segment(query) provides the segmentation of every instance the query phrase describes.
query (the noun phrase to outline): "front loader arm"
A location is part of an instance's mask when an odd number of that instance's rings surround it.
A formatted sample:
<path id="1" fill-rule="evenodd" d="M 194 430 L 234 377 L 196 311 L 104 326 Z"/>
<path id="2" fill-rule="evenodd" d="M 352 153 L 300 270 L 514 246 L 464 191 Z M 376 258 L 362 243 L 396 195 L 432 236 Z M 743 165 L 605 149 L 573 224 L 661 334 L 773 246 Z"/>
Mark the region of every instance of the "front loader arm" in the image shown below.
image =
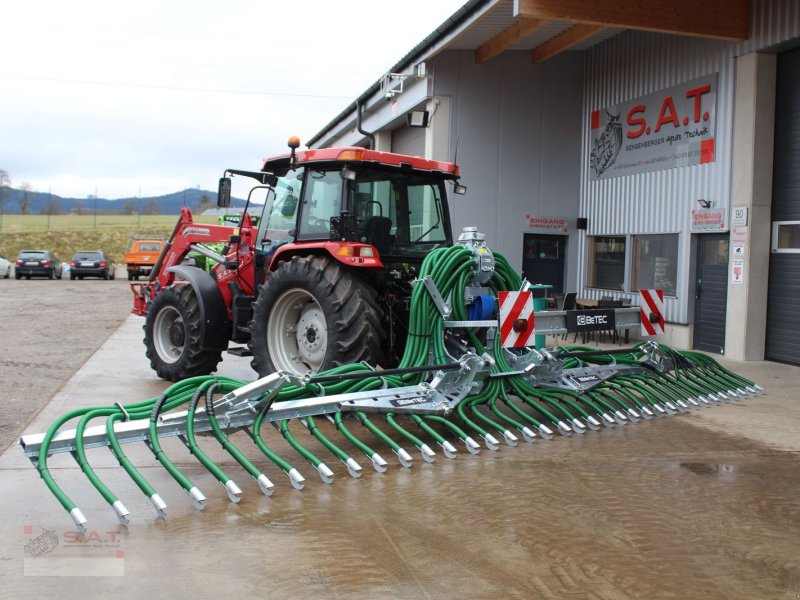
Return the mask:
<path id="1" fill-rule="evenodd" d="M 134 293 L 134 306 L 132 312 L 144 317 L 147 303 L 154 298 L 157 292 L 173 284 L 176 276 L 171 267 L 181 264 L 191 252 L 198 250 L 197 245 L 202 245 L 231 242 L 232 236 L 239 236 L 238 245 L 245 244 L 252 248 L 255 232 L 248 213 L 246 213 L 242 228 L 219 225 L 194 223 L 191 210 L 187 207 L 182 207 L 179 218 L 153 269 L 147 282 L 143 284 L 131 283 L 131 287 Z"/>

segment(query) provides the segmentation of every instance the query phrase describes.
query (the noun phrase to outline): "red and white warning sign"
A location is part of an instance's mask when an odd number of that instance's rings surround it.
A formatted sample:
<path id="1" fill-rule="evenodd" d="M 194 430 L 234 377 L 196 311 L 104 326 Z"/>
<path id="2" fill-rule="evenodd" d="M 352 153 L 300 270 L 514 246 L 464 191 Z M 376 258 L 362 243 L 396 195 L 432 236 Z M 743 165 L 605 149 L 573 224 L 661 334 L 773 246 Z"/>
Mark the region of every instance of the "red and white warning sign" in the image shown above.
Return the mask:
<path id="1" fill-rule="evenodd" d="M 646 336 L 651 336 L 663 334 L 665 326 L 664 311 L 663 290 L 659 289 L 642 289 L 640 292 L 640 307 L 641 329 L 641 335 Z"/>
<path id="2" fill-rule="evenodd" d="M 519 292 L 499 292 L 499 302 L 500 306 L 499 317 L 501 342 L 503 347 L 523 347 L 535 344 L 535 321 L 532 291 L 521 291 Z"/>

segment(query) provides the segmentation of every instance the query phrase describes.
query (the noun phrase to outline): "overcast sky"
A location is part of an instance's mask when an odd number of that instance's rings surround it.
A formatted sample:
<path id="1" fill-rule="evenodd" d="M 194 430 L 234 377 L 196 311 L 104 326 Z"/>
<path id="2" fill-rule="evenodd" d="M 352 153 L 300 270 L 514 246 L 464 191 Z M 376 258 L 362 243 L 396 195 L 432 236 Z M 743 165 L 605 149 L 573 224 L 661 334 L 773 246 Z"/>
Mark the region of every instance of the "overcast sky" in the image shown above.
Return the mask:
<path id="1" fill-rule="evenodd" d="M 401 3 L 381 0 L 302 0 L 294 2 L 229 0 L 225 2 L 148 0 L 127 3 L 102 1 L 20 0 L 3 5 L 0 44 L 0 169 L 7 171 L 15 188 L 26 182 L 36 190 L 75 198 L 95 194 L 109 198 L 156 195 L 191 187 L 213 189 L 224 168 L 258 169 L 262 157 L 283 151 L 289 135 L 298 135 L 304 143 L 461 6 L 465 0 L 405 0 Z"/>

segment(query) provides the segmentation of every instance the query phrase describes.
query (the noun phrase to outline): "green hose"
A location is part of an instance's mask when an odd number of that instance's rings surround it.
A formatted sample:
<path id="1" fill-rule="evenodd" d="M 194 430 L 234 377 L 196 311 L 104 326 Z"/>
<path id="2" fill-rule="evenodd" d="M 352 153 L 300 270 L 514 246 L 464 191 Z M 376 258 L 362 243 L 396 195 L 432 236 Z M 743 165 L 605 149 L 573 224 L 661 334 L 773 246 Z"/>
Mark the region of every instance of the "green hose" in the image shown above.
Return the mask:
<path id="1" fill-rule="evenodd" d="M 534 441 L 534 429 L 545 439 L 553 436 L 548 424 L 555 426 L 565 435 L 600 426 L 596 417 L 621 423 L 658 412 L 696 402 L 694 398 L 733 396 L 760 391 L 760 386 L 728 370 L 708 356 L 694 352 L 677 352 L 662 345 L 663 352 L 672 358 L 675 367 L 667 373 L 619 373 L 584 392 L 535 385 L 523 375 L 513 373 L 499 336 L 464 327 L 459 337 L 445 331 L 443 318 L 423 282 L 430 276 L 443 298 L 449 298 L 452 320 L 468 321 L 465 290 L 475 275 L 479 263 L 471 249 L 456 245 L 429 251 L 421 265 L 411 291 L 405 348 L 398 367 L 417 368 L 449 363 L 463 351 L 462 341 L 471 345 L 477 355 L 486 355 L 488 346 L 495 361 L 490 374 L 477 378 L 470 394 L 457 403 L 451 416 L 410 414 L 411 422 L 442 447 L 449 458 L 456 452 L 441 430 L 464 441 L 469 451 L 476 454 L 480 448 L 467 432 L 472 431 L 482 437 L 489 448 L 496 449 L 499 444 L 491 432 L 500 432 L 511 446 L 517 440 L 511 429 L 520 430 L 528 441 Z M 211 432 L 220 445 L 270 494 L 272 483 L 228 437 L 214 411 L 214 395 L 239 389 L 245 382 L 221 376 L 193 377 L 170 386 L 161 396 L 123 406 L 91 407 L 67 412 L 48 428 L 38 453 L 37 469 L 44 483 L 81 528 L 86 519 L 54 480 L 46 464 L 53 439 L 65 423 L 76 418 L 75 457 L 82 471 L 101 495 L 123 519 L 124 507 L 91 467 L 86 457 L 84 435 L 90 421 L 104 416 L 109 447 L 119 463 L 163 517 L 166 504 L 123 452 L 114 427 L 119 421 L 149 419 L 147 442 L 156 458 L 201 509 L 205 498 L 189 478 L 167 457 L 159 441 L 159 423 L 171 410 L 187 410 L 185 441 L 191 454 L 222 483 L 232 500 L 238 499 L 237 489 L 226 473 L 207 456 L 197 443 L 195 418 L 200 418 L 199 400 L 205 396 L 205 413 Z M 383 376 L 379 370 L 367 378 L 349 379 L 345 376 L 375 371 L 369 364 L 349 364 L 330 369 L 317 375 L 340 375 L 343 379 L 303 385 L 284 385 L 271 401 L 277 403 L 319 396 L 346 394 L 415 385 L 425 381 L 426 371 Z M 640 365 L 645 352 L 640 349 L 577 357 L 568 354 L 592 349 L 573 345 L 553 351 L 565 368 L 596 365 Z M 289 476 L 294 487 L 303 488 L 304 479 L 295 468 L 269 448 L 260 433 L 271 404 L 264 400 L 248 434 L 263 454 Z M 491 279 L 485 284 L 494 294 L 522 289 L 522 279 L 501 254 L 494 253 L 495 266 Z M 308 415 L 303 422 L 312 436 L 354 473 L 361 474 L 356 462 L 318 427 L 315 418 Z M 289 445 L 320 472 L 323 481 L 330 482 L 334 473 L 293 435 L 286 419 L 276 426 Z M 349 430 L 340 411 L 330 417 L 343 437 L 371 460 L 376 470 L 383 472 L 387 463 L 372 448 Z M 353 416 L 378 440 L 395 452 L 404 466 L 411 466 L 411 458 L 402 447 L 359 410 Z M 435 456 L 423 439 L 402 426 L 396 414 L 388 413 L 384 416 L 393 435 L 418 447 L 427 461 Z"/>

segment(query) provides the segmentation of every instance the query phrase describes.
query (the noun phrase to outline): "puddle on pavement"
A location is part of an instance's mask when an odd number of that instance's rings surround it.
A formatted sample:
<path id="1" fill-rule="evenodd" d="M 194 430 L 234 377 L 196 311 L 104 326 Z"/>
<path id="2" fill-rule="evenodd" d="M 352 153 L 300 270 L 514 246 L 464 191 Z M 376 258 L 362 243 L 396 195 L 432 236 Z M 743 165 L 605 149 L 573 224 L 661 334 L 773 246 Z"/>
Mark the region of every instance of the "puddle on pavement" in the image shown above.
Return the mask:
<path id="1" fill-rule="evenodd" d="M 68 538 L 69 520 L 32 471 L 23 475 L 28 487 L 0 504 L 30 526 L 54 528 L 61 542 L 57 552 L 86 557 L 103 551 L 124 553 L 125 577 L 103 579 L 104 594 L 117 598 L 174 595 L 204 597 L 460 598 L 467 597 L 542 598 L 584 597 L 601 598 L 779 598 L 800 591 L 800 566 L 796 544 L 800 515 L 800 456 L 763 449 L 743 440 L 697 428 L 674 417 L 578 436 L 470 455 L 462 447 L 454 462 L 439 454 L 434 464 L 424 464 L 417 453 L 413 469 L 401 469 L 391 451 L 380 451 L 392 465 L 386 474 L 376 474 L 360 456 L 365 475 L 357 481 L 323 449 L 308 443 L 337 473 L 334 485 L 324 486 L 309 465 L 300 463 L 273 431 L 267 436 L 272 446 L 291 459 L 307 478 L 306 490 L 292 490 L 285 475 L 265 461 L 257 461 L 278 487 L 271 499 L 260 494 L 255 483 L 227 458 L 219 461 L 245 492 L 240 505 L 229 504 L 223 489 L 175 443 L 167 447 L 208 497 L 207 509 L 199 513 L 161 467 L 147 467 L 144 472 L 169 504 L 167 521 L 155 519 L 150 505 L 118 468 L 102 468 L 102 476 L 134 512 L 130 528 L 119 535 L 116 548 L 82 546 Z M 65 483 L 97 531 L 117 530 L 111 513 L 76 468 L 56 470 L 56 479 Z M 40 590 L 52 581 L 4 573 L 18 595 Z M 85 596 L 85 580 L 62 578 L 59 599 Z M 241 433 L 231 437 L 251 459 L 259 454 Z M 20 536 L 4 544 L 22 557 Z M 27 503 L 27 508 L 11 508 L 11 501 Z M 206 438 L 200 444 L 210 451 L 214 443 Z"/>
<path id="2" fill-rule="evenodd" d="M 725 475 L 732 475 L 735 471 L 735 466 L 728 464 L 715 464 L 691 462 L 681 462 L 680 467 L 698 475 L 714 476 Z"/>

